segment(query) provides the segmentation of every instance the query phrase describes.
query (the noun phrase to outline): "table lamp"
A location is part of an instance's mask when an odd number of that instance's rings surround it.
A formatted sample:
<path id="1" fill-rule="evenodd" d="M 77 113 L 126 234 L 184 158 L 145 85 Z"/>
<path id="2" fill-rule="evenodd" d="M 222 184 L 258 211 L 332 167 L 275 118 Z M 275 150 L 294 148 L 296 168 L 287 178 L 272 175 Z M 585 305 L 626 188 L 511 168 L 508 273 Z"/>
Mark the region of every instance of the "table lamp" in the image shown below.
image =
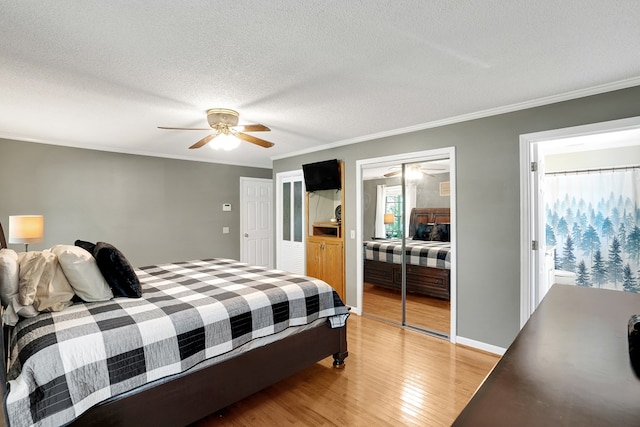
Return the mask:
<path id="1" fill-rule="evenodd" d="M 389 238 L 391 237 L 391 233 L 388 231 L 387 226 L 387 225 L 392 224 L 395 222 L 395 217 L 393 213 L 386 213 L 384 214 L 384 218 L 383 220 L 385 225 L 386 237 Z"/>
<path id="2" fill-rule="evenodd" d="M 43 239 L 44 219 L 42 215 L 15 215 L 9 217 L 9 243 L 25 243 L 25 252 L 28 251 L 28 243 L 34 243 L 41 242 Z"/>

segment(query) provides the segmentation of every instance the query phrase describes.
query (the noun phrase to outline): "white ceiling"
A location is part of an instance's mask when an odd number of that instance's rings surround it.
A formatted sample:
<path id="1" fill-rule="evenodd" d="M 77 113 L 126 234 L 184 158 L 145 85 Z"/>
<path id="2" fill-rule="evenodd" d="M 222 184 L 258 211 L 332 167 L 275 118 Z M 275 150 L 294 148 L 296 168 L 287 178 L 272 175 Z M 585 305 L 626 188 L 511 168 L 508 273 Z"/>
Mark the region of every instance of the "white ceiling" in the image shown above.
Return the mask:
<path id="1" fill-rule="evenodd" d="M 0 137 L 11 139 L 223 163 L 270 167 L 274 158 L 431 126 L 437 124 L 640 84 L 640 1 L 634 0 L 607 2 L 596 0 L 479 2 L 427 1 L 418 0 L 387 2 L 363 1 L 187 1 L 163 0 L 150 2 L 57 0 L 47 1 L 3 1 L 0 16 Z M 262 123 L 272 128 L 270 133 L 253 134 L 277 144 L 269 150 L 245 143 L 233 152 L 219 152 L 206 148 L 189 151 L 187 147 L 206 135 L 206 131 L 160 131 L 157 126 L 206 127 L 206 110 L 217 106 L 239 110 L 241 123 Z"/>

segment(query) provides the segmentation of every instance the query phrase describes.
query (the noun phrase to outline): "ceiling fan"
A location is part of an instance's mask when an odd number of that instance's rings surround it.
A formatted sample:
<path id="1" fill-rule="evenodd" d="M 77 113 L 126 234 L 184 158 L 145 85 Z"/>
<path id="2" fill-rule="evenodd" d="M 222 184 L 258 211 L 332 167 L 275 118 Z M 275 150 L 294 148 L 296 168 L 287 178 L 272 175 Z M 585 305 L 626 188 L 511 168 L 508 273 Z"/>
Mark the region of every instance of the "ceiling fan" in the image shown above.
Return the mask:
<path id="1" fill-rule="evenodd" d="M 190 128 L 168 127 L 157 126 L 159 129 L 178 130 L 214 130 L 215 133 L 208 135 L 189 147 L 189 149 L 193 149 L 200 148 L 216 138 L 221 141 L 214 141 L 214 148 L 229 150 L 238 146 L 241 140 L 266 148 L 274 146 L 274 143 L 249 135 L 243 132 L 253 132 L 270 131 L 270 128 L 261 124 L 256 124 L 238 125 L 239 114 L 235 110 L 219 108 L 216 108 L 207 110 L 207 118 L 210 128 Z"/>
<path id="2" fill-rule="evenodd" d="M 415 174 L 423 174 L 429 176 L 433 176 L 428 172 L 435 171 L 443 171 L 448 169 L 444 166 L 430 165 L 423 164 L 421 165 L 409 165 L 404 168 L 407 170 L 408 175 L 413 175 L 414 180 L 416 178 Z M 387 178 L 402 175 L 402 167 L 393 167 L 389 169 L 396 169 L 382 175 Z"/>

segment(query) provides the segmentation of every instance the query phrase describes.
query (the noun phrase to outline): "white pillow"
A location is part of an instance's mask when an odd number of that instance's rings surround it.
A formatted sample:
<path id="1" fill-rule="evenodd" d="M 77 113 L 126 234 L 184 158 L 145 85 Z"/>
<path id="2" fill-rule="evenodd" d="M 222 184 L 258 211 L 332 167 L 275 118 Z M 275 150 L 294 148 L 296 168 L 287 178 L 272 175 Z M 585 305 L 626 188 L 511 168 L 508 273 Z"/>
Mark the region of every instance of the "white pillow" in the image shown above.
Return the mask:
<path id="1" fill-rule="evenodd" d="M 19 257 L 20 263 L 18 303 L 23 306 L 33 306 L 38 312 L 49 311 L 60 311 L 71 305 L 74 291 L 63 272 L 56 255 L 50 251 L 35 252 L 26 252 L 25 257 Z"/>
<path id="2" fill-rule="evenodd" d="M 109 286 L 102 275 L 98 267 L 95 259 L 89 252 L 82 248 L 70 245 L 57 245 L 50 250 L 56 255 L 65 275 L 76 295 L 86 302 L 106 301 L 113 298 L 113 294 Z"/>
<path id="3" fill-rule="evenodd" d="M 19 266 L 17 253 L 11 249 L 4 248 L 0 250 L 0 299 L 4 307 L 6 307 L 10 304 L 13 297 L 18 294 L 19 276 Z"/>
<path id="4" fill-rule="evenodd" d="M 3 314 L 3 320 L 6 325 L 15 326 L 20 317 L 35 317 L 39 312 L 31 305 L 22 305 L 19 301 L 19 286 L 16 288 L 12 288 L 15 292 L 11 295 L 9 295 L 9 302 Z M 18 273 L 18 285 L 19 283 L 19 263 L 25 258 L 26 254 L 24 251 L 20 253 L 16 254 L 16 261 L 18 265 L 18 270 L 15 272 Z M 13 255 L 4 253 L 5 259 L 14 257 Z M 16 283 L 10 282 L 13 287 Z M 2 257 L 1 253 L 0 257 Z"/>
<path id="5" fill-rule="evenodd" d="M 19 319 L 19 317 L 34 317 L 38 315 L 38 311 L 31 305 L 25 306 L 20 304 L 18 294 L 13 296 L 10 304 L 7 307 L 3 314 L 2 318 L 5 324 L 11 326 L 15 326 Z"/>

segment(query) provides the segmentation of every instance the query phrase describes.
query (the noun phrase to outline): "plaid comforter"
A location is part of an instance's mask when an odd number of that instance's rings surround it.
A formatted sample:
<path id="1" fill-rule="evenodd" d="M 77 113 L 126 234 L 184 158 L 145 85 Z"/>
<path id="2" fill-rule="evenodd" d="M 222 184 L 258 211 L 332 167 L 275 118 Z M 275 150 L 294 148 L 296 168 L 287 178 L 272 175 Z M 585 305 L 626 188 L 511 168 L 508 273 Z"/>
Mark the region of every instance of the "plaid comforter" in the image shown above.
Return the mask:
<path id="1" fill-rule="evenodd" d="M 405 244 L 405 252 L 407 256 L 407 263 L 413 265 L 417 265 L 435 268 L 447 269 L 451 269 L 451 242 L 411 240 L 407 240 Z M 364 242 L 365 259 L 399 264 L 402 263 L 402 241 L 395 239 L 380 239 Z"/>
<path id="2" fill-rule="evenodd" d="M 291 326 L 304 325 L 324 317 L 329 318 L 334 327 L 345 325 L 348 311 L 334 290 L 322 281 L 304 276 L 256 267 L 226 259 L 215 259 L 144 267 L 136 271 L 143 286 L 143 297 L 139 299 L 117 298 L 107 302 L 78 304 L 58 313 L 46 313 L 19 322 L 13 334 L 9 375 L 10 390 L 6 402 L 11 426 L 32 425 L 61 425 L 69 422 L 94 405 L 113 396 L 133 389 L 148 382 L 182 372 L 209 358 L 223 354 L 254 339 L 279 332 Z"/>

